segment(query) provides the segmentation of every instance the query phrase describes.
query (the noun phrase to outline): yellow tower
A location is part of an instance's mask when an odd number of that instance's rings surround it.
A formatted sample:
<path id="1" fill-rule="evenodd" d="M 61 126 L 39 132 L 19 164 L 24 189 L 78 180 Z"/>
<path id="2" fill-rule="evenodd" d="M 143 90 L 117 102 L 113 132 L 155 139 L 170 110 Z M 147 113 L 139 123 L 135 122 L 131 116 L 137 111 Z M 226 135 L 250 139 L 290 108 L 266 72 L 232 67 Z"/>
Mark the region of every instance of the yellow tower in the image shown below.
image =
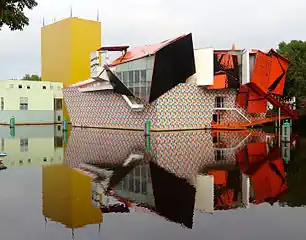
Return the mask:
<path id="1" fill-rule="evenodd" d="M 101 209 L 95 208 L 92 202 L 92 189 L 91 178 L 82 174 L 76 170 L 72 169 L 65 165 L 51 165 L 42 167 L 42 195 L 43 215 L 54 221 L 59 222 L 72 229 L 82 227 L 91 224 L 99 224 L 103 221 Z"/>
<path id="2" fill-rule="evenodd" d="M 96 21 L 86 20 L 73 17 L 59 21 L 49 25 L 42 27 L 41 34 L 41 41 L 42 81 L 47 81 L 62 82 L 65 88 L 66 87 L 79 81 L 85 80 L 90 77 L 90 52 L 94 51 L 101 47 L 101 23 Z M 66 109 L 64 107 L 64 116 L 68 117 Z"/>

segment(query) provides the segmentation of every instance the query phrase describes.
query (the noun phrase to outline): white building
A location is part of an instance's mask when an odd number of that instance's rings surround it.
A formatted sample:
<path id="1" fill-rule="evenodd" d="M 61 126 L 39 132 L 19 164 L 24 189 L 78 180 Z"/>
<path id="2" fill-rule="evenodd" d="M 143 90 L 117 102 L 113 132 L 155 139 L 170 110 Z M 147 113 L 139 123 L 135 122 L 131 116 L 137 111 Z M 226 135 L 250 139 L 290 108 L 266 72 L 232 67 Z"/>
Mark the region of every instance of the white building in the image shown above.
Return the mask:
<path id="1" fill-rule="evenodd" d="M 44 124 L 61 123 L 63 120 L 63 115 L 62 111 L 63 107 L 63 101 L 62 90 L 63 84 L 58 82 L 31 81 L 21 80 L 2 80 L 0 83 L 0 124 L 7 124 L 14 115 L 16 124 Z"/>

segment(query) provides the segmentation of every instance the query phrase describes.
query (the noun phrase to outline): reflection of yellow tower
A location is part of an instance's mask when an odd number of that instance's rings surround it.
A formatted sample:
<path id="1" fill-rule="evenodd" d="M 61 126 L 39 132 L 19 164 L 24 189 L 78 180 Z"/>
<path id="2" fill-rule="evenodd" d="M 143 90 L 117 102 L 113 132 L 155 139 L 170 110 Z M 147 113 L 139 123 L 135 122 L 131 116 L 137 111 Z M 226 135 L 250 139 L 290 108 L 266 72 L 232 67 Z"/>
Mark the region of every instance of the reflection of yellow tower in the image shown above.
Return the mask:
<path id="1" fill-rule="evenodd" d="M 94 51 L 101 47 L 101 24 L 100 22 L 85 20 L 77 18 L 68 18 L 46 26 L 42 28 L 41 35 L 42 74 L 42 81 L 48 81 L 63 82 L 64 87 L 82 80 L 84 80 L 90 77 L 90 52 Z M 65 117 L 69 117 L 65 107 L 64 112 Z"/>
<path id="2" fill-rule="evenodd" d="M 53 165 L 49 166 L 43 167 L 43 178 L 42 194 L 43 204 L 43 215 L 54 221 L 59 222 L 72 229 L 82 227 L 91 224 L 98 224 L 102 222 L 102 214 L 100 209 L 93 206 L 92 201 L 92 189 L 91 178 L 65 165 Z"/>

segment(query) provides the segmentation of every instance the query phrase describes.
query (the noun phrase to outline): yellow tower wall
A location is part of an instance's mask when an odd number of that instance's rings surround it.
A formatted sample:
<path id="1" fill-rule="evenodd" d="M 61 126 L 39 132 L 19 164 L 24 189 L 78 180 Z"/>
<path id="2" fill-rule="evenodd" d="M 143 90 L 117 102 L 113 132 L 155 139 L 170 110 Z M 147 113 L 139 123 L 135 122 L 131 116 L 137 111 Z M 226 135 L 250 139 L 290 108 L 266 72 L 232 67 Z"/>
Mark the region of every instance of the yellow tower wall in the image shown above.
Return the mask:
<path id="1" fill-rule="evenodd" d="M 90 76 L 90 52 L 94 51 L 101 47 L 101 23 L 96 21 L 87 20 L 76 18 L 68 18 L 52 24 L 42 27 L 41 34 L 41 43 L 42 81 L 62 82 L 65 87 L 80 81 L 88 79 Z M 64 116 L 68 119 L 68 115 L 65 105 L 64 108 Z"/>

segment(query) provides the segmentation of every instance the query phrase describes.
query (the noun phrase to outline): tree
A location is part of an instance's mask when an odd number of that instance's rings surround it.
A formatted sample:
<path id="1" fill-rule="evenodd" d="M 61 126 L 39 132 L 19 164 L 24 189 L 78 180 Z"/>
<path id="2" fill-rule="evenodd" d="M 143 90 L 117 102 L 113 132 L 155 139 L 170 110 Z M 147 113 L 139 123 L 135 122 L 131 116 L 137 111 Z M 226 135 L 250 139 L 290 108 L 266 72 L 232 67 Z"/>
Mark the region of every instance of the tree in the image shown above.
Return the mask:
<path id="1" fill-rule="evenodd" d="M 31 75 L 27 74 L 21 79 L 24 80 L 37 81 L 41 81 L 41 77 L 37 75 Z"/>
<path id="2" fill-rule="evenodd" d="M 32 9 L 36 6 L 37 6 L 37 2 L 34 0 L 0 0 L 0 31 L 3 25 L 7 25 L 12 31 L 17 30 L 23 30 L 24 27 L 29 24 L 29 20 L 27 16 L 25 16 L 24 12 L 23 12 L 25 8 Z"/>
<path id="3" fill-rule="evenodd" d="M 286 80 L 285 84 L 284 95 L 289 96 L 296 96 L 297 100 L 297 106 L 306 96 L 306 42 L 296 40 L 292 40 L 290 43 L 280 42 L 278 52 L 282 55 L 286 57 L 291 61 L 288 68 Z"/>

